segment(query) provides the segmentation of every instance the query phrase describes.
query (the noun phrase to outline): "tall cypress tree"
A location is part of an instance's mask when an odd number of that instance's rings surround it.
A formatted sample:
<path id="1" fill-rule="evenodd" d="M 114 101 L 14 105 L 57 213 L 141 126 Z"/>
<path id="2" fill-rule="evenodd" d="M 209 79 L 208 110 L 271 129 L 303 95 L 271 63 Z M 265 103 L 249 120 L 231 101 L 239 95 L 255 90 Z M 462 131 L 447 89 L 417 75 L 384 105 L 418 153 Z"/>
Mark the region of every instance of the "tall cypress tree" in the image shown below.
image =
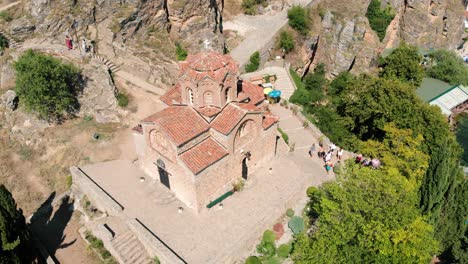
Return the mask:
<path id="1" fill-rule="evenodd" d="M 15 201 L 12 195 L 3 184 L 0 187 L 0 263 L 30 263 L 34 253 L 30 238 L 31 238 L 30 233 L 21 209 L 18 209 Z"/>

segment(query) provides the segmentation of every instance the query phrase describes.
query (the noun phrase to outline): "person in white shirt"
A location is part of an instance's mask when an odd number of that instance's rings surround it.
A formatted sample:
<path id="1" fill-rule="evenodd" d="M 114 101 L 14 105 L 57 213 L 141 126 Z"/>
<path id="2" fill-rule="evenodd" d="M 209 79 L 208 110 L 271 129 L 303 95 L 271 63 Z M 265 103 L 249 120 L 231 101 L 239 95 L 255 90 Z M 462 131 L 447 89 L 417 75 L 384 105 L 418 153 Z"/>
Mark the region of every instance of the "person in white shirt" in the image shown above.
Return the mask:
<path id="1" fill-rule="evenodd" d="M 340 162 L 344 153 L 344 151 L 341 147 L 340 149 L 337 153 L 337 157 L 339 161 L 340 159 Z"/>
<path id="2" fill-rule="evenodd" d="M 336 145 L 333 143 L 331 143 L 330 147 L 330 151 L 333 152 L 336 150 Z"/>

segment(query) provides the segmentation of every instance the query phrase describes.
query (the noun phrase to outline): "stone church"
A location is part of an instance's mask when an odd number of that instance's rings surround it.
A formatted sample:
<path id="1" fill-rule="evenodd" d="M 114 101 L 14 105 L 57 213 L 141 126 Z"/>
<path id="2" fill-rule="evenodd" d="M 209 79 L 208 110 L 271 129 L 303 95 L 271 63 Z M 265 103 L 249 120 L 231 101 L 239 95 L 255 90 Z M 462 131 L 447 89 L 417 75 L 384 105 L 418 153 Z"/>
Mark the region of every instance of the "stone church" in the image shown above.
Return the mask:
<path id="1" fill-rule="evenodd" d="M 140 124 L 134 128 L 134 139 L 140 165 L 146 173 L 158 180 L 169 189 L 183 202 L 189 207 L 199 212 L 211 202 L 233 188 L 233 184 L 243 178 L 248 181 L 251 174 L 257 167 L 266 167 L 275 154 L 278 141 L 276 130 L 278 118 L 267 111 L 267 104 L 261 87 L 238 78 L 238 66 L 229 55 L 223 55 L 210 51 L 187 56 L 187 61 L 180 62 L 180 69 L 178 82 L 160 98 L 168 107 L 142 120 Z"/>

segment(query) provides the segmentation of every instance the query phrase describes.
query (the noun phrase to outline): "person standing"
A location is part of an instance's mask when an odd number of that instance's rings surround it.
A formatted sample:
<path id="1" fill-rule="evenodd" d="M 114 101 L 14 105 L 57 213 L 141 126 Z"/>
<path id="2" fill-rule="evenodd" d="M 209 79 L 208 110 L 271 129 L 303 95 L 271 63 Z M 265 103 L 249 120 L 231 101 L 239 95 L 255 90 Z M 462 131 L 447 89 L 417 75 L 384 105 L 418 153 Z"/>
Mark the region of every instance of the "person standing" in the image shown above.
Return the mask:
<path id="1" fill-rule="evenodd" d="M 311 157 L 312 159 L 315 151 L 316 151 L 316 147 L 315 143 L 310 147 L 309 152 L 310 159 Z"/>
<path id="2" fill-rule="evenodd" d="M 330 147 L 330 151 L 333 152 L 336 150 L 336 145 L 333 143 L 331 143 Z"/>
<path id="3" fill-rule="evenodd" d="M 81 42 L 83 54 L 84 53 L 88 52 L 87 51 L 86 41 L 83 37 L 82 40 L 82 44 Z"/>
<path id="4" fill-rule="evenodd" d="M 331 161 L 332 155 L 332 151 L 329 151 L 326 155 L 324 160 L 326 163 Z"/>
<path id="5" fill-rule="evenodd" d="M 333 165 L 330 161 L 325 163 L 325 167 L 327 174 L 328 175 L 333 166 Z"/>
<path id="6" fill-rule="evenodd" d="M 344 153 L 344 151 L 341 147 L 337 153 L 337 157 L 340 162 Z"/>
<path id="7" fill-rule="evenodd" d="M 69 51 L 70 50 L 73 48 L 72 40 L 68 37 L 70 36 L 66 35 L 65 41 L 66 43 L 66 45 Z"/>

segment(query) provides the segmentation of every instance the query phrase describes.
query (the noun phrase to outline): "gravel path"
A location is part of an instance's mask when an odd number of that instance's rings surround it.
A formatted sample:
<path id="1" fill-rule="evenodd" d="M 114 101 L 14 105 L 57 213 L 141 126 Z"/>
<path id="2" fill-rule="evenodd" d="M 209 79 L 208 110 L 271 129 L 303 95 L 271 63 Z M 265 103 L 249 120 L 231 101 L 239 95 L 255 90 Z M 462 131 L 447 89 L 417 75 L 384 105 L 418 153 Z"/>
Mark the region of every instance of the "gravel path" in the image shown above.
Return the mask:
<path id="1" fill-rule="evenodd" d="M 300 5 L 305 6 L 311 3 L 314 0 L 292 0 L 289 5 L 285 5 L 285 8 L 275 14 L 266 14 L 254 16 L 250 16 L 242 14 L 230 21 L 226 21 L 223 25 L 224 30 L 234 30 L 244 37 L 244 40 L 229 53 L 242 67 L 247 62 L 251 54 L 258 50 L 262 49 L 288 21 L 287 16 L 287 11 L 290 6 L 295 5 Z"/>

